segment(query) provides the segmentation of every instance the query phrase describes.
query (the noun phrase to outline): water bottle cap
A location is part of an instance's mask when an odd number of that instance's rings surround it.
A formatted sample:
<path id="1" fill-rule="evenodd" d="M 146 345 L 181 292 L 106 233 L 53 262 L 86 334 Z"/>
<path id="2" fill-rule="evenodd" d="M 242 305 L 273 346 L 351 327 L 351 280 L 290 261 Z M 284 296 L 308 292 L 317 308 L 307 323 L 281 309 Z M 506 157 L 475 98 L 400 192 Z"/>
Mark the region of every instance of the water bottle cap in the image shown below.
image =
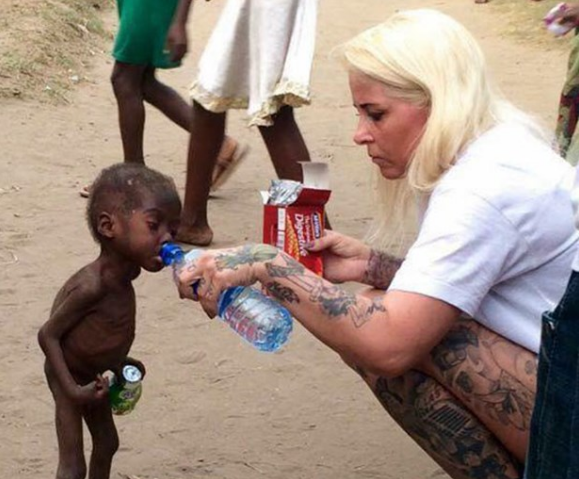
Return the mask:
<path id="1" fill-rule="evenodd" d="M 171 242 L 167 242 L 162 245 L 160 252 L 160 256 L 162 261 L 165 266 L 168 266 L 176 263 L 180 263 L 184 259 L 185 255 L 183 251 L 180 246 Z"/>

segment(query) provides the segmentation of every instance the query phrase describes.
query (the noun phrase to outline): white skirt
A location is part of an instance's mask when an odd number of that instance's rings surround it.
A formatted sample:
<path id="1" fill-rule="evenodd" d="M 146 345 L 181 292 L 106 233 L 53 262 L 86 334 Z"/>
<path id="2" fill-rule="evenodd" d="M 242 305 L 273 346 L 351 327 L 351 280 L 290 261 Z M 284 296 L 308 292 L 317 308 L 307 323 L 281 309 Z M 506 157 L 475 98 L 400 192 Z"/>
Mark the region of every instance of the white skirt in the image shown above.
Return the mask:
<path id="1" fill-rule="evenodd" d="M 284 105 L 295 107 L 310 103 L 310 74 L 314 54 L 318 0 L 228 0 L 200 59 L 198 75 L 190 90 L 191 98 L 208 110 L 218 113 L 232 108 L 247 109 L 250 125 L 272 125 L 272 116 Z"/>

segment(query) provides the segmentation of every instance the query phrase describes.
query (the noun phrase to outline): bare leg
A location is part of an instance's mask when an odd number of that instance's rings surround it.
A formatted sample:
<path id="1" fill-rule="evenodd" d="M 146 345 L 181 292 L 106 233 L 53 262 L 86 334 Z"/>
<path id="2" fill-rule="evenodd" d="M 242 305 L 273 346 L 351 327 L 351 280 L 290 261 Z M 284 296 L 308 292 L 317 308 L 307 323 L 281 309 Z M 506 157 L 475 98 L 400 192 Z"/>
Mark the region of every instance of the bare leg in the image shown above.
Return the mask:
<path id="1" fill-rule="evenodd" d="M 192 108 L 176 91 L 164 84 L 158 81 L 155 75 L 155 68 L 151 67 L 147 67 L 144 76 L 143 87 L 144 99 L 149 103 L 159 110 L 172 121 L 186 131 L 190 132 L 192 127 Z M 226 135 L 225 136 L 218 157 L 225 164 L 230 163 L 238 145 L 237 141 Z M 215 176 L 217 167 L 212 174 Z"/>
<path id="2" fill-rule="evenodd" d="M 114 422 L 110 406 L 108 402 L 103 403 L 83 408 L 83 415 L 92 437 L 92 451 L 89 470 L 89 479 L 109 479 L 113 457 L 119 446 L 118 434 Z"/>
<path id="3" fill-rule="evenodd" d="M 309 151 L 294 117 L 294 112 L 292 107 L 284 105 L 274 117 L 274 125 L 267 127 L 259 127 L 260 132 L 264 141 L 276 172 L 278 178 L 299 181 L 303 181 L 302 169 L 299 162 L 311 161 Z M 325 216 L 325 227 L 331 230 L 331 225 L 327 216 Z"/>
<path id="4" fill-rule="evenodd" d="M 384 407 L 409 435 L 454 478 L 520 478 L 529 436 L 529 427 L 536 385 L 536 372 L 535 355 L 488 330 L 472 320 L 464 320 L 457 323 L 442 342 L 421 365 L 422 372 L 412 371 L 398 378 L 390 379 L 361 373 Z"/>
<path id="5" fill-rule="evenodd" d="M 299 162 L 311 160 L 309 152 L 294 117 L 293 107 L 283 106 L 274 117 L 274 125 L 267 127 L 259 127 L 260 132 L 264 141 L 276 172 L 280 179 L 287 179 L 297 181 L 303 181 L 302 172 Z"/>
<path id="6" fill-rule="evenodd" d="M 201 246 L 205 246 L 211 243 L 214 234 L 208 224 L 207 213 L 207 205 L 211 184 L 212 174 L 224 138 L 226 113 L 217 114 L 204 109 L 200 104 L 194 101 L 193 106 L 192 124 L 188 155 L 184 202 L 180 227 L 176 237 L 178 241 Z"/>
<path id="7" fill-rule="evenodd" d="M 119 62 L 115 62 L 111 78 L 115 96 L 117 100 L 120 130 L 124 154 L 124 161 L 129 162 L 135 162 L 144 164 L 143 145 L 143 139 L 145 119 L 145 113 L 144 100 L 142 88 L 143 81 L 143 77 L 146 67 L 142 65 L 133 65 Z"/>
<path id="8" fill-rule="evenodd" d="M 86 463 L 84 458 L 83 443 L 82 416 L 80 408 L 71 401 L 65 394 L 56 380 L 45 366 L 45 371 L 48 384 L 55 401 L 55 422 L 59 453 L 59 461 L 56 475 L 56 479 L 84 479 L 86 475 Z"/>
<path id="9" fill-rule="evenodd" d="M 144 100 L 152 105 L 159 110 L 172 121 L 185 130 L 190 132 L 191 126 L 192 111 L 189 104 L 174 90 L 168 86 L 158 81 L 155 75 L 155 68 L 151 67 L 147 67 L 144 73 L 143 84 L 143 90 Z"/>

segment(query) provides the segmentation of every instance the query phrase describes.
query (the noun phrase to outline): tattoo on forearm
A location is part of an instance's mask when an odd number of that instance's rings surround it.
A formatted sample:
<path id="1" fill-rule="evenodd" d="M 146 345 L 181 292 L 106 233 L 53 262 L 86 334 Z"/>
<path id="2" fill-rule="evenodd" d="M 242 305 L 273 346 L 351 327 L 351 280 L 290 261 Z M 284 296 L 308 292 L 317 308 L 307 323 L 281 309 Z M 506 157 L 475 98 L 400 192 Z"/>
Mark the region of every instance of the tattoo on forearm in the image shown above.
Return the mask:
<path id="1" fill-rule="evenodd" d="M 217 256 L 215 259 L 218 270 L 232 269 L 235 270 L 238 266 L 245 265 L 251 265 L 256 263 L 269 261 L 275 258 L 279 251 L 272 246 L 260 244 L 249 244 L 244 246 L 235 252 L 225 252 Z"/>
<path id="2" fill-rule="evenodd" d="M 363 283 L 367 284 L 376 288 L 383 289 L 387 289 L 391 282 L 396 272 L 400 267 L 403 261 L 403 260 L 395 257 L 387 253 L 372 249 L 370 255 L 364 275 L 363 279 Z"/>
<path id="3" fill-rule="evenodd" d="M 295 288 L 300 289 L 308 294 L 308 299 L 311 303 L 318 304 L 323 313 L 333 320 L 344 318 L 349 318 L 355 327 L 359 328 L 369 321 L 376 312 L 386 312 L 385 308 L 379 299 L 374 300 L 369 306 L 364 305 L 356 295 L 347 292 L 338 286 L 330 284 L 318 276 L 307 275 L 304 266 L 292 258 L 283 255 L 284 264 L 274 264 L 266 261 L 265 266 L 268 275 L 273 279 L 266 286 L 273 296 L 289 303 L 299 303 L 299 296 Z M 286 284 L 282 286 L 276 279 L 285 279 Z"/>
<path id="4" fill-rule="evenodd" d="M 266 287 L 273 297 L 281 301 L 284 301 L 290 304 L 295 303 L 300 303 L 299 297 L 294 290 L 289 287 L 283 286 L 278 282 L 274 281 L 267 284 Z"/>
<path id="5" fill-rule="evenodd" d="M 286 265 L 275 265 L 270 263 L 266 263 L 266 269 L 269 275 L 273 278 L 288 278 L 293 276 L 302 275 L 305 271 L 305 267 L 298 262 L 293 260 L 290 262 L 286 260 Z"/>

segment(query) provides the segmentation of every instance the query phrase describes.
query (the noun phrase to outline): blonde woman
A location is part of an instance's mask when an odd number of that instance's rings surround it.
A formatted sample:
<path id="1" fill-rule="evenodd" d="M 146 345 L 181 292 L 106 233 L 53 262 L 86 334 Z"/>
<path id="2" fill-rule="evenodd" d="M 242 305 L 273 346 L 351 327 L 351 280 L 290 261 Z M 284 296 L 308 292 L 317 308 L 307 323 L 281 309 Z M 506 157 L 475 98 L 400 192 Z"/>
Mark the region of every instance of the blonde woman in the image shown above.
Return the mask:
<path id="1" fill-rule="evenodd" d="M 208 251 L 181 278 L 180 294 L 200 301 L 207 313 L 213 317 L 220 291 L 232 285 L 259 282 L 284 304 L 299 322 L 361 375 L 390 415 L 453 478 L 521 478 L 536 387 L 536 360 L 540 339 L 541 314 L 554 306 L 564 291 L 579 240 L 574 228 L 570 194 L 573 169 L 553 151 L 531 119 L 499 96 L 491 87 L 483 54 L 472 35 L 452 18 L 431 9 L 399 12 L 348 42 L 342 49 L 355 109 L 360 117 L 353 141 L 364 148 L 383 180 L 379 190 L 384 214 L 373 232 L 373 238 L 393 240 L 404 232 L 405 210 L 420 204 L 418 233 L 405 258 L 399 259 L 357 240 L 331 232 L 309 247 L 325 255 L 325 278 L 317 277 L 285 254 L 267 245 L 248 245 L 233 249 Z M 336 284 L 352 280 L 375 288 L 371 293 L 351 294 Z M 198 296 L 193 295 L 189 284 L 200 279 Z"/>

